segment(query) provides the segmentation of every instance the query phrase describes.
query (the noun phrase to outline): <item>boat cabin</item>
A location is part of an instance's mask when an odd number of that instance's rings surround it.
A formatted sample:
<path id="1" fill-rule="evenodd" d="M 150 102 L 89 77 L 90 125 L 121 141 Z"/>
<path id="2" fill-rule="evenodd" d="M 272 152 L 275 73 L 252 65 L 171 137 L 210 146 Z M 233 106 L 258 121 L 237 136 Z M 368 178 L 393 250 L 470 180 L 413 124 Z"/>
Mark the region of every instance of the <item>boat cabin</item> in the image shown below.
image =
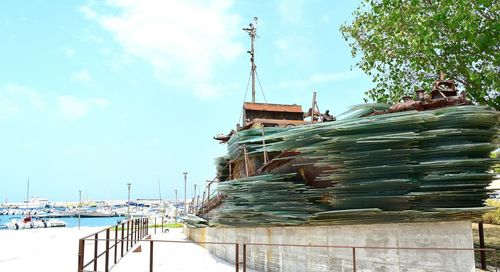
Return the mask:
<path id="1" fill-rule="evenodd" d="M 243 129 L 247 128 L 264 126 L 267 127 L 290 127 L 305 124 L 304 117 L 304 113 L 300 105 L 271 104 L 265 103 L 245 102 L 243 105 Z"/>

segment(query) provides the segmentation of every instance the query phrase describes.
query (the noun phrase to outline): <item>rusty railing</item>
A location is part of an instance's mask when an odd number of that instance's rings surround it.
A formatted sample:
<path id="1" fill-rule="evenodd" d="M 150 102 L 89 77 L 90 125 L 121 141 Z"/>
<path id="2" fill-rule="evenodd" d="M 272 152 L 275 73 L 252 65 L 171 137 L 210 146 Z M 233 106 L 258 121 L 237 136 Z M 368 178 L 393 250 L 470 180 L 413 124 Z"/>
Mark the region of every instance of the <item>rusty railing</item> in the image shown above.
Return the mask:
<path id="1" fill-rule="evenodd" d="M 353 272 L 356 272 L 356 249 L 375 250 L 410 250 L 439 251 L 478 251 L 482 253 L 486 252 L 490 252 L 493 254 L 494 262 L 494 268 L 496 272 L 498 267 L 496 249 L 488 248 L 430 248 L 408 247 L 384 247 L 362 246 L 347 246 L 325 245 L 315 245 L 293 244 L 277 244 L 255 243 L 243 243 L 242 262 L 243 272 L 246 272 L 247 266 L 247 249 L 249 246 L 270 247 L 297 247 L 320 248 L 333 248 L 350 249 L 352 252 L 352 264 Z"/>
<path id="2" fill-rule="evenodd" d="M 196 244 L 203 244 L 224 245 L 234 245 L 235 253 L 235 270 L 236 272 L 240 271 L 239 266 L 240 265 L 239 258 L 240 255 L 239 250 L 239 243 L 217 242 L 203 242 L 185 241 L 167 240 L 163 240 L 147 239 L 147 242 L 149 242 L 149 272 L 153 272 L 154 271 L 153 266 L 154 268 L 154 244 L 155 242 L 166 243 L 175 243 Z"/>
<path id="3" fill-rule="evenodd" d="M 142 239 L 149 234 L 148 226 L 149 222 L 148 218 L 139 218 L 137 219 L 131 219 L 116 225 L 107 228 L 79 239 L 78 260 L 78 272 L 94 272 L 99 271 L 98 266 L 99 258 L 104 257 L 104 270 L 102 271 L 108 272 L 138 241 Z M 93 255 L 91 260 L 85 261 L 85 244 L 87 240 L 93 242 Z M 99 253 L 99 241 L 104 242 L 104 250 Z M 110 267 L 110 255 L 113 254 L 113 263 Z M 111 230 L 114 230 L 114 238 L 110 238 Z M 87 269 L 90 265 L 94 265 L 92 267 Z M 105 238 L 98 238 L 103 236 L 104 234 Z"/>

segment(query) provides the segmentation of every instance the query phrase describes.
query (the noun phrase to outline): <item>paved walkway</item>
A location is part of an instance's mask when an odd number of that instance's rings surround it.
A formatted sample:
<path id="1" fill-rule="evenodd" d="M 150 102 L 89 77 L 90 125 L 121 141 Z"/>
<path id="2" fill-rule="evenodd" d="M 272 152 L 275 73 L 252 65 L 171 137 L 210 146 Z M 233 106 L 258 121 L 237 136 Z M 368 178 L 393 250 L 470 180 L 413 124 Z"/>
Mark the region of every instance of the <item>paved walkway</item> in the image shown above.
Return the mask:
<path id="1" fill-rule="evenodd" d="M 154 272 L 172 271 L 179 272 L 204 271 L 205 272 L 234 272 L 236 266 L 210 254 L 207 250 L 197 244 L 183 243 L 176 243 L 154 242 L 153 255 L 154 260 L 153 265 Z M 130 271 L 139 272 L 149 272 L 150 241 L 144 241 L 136 244 L 134 247 L 141 246 L 141 252 L 135 252 L 131 251 L 110 271 L 117 272 L 126 272 Z M 157 240 L 189 241 L 182 232 L 182 229 L 170 229 L 169 233 L 157 234 L 152 234 L 152 239 Z"/>

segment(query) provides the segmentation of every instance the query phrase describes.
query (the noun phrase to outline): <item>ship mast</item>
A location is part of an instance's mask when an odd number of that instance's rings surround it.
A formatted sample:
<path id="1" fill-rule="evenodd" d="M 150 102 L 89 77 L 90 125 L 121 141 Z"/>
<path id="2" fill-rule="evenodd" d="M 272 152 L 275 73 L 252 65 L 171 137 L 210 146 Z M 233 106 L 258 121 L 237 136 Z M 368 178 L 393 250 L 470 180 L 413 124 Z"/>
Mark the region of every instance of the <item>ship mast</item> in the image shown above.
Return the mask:
<path id="1" fill-rule="evenodd" d="M 251 39 L 251 50 L 250 50 L 246 52 L 250 54 L 251 68 L 252 90 L 252 102 L 255 103 L 255 85 L 256 69 L 255 60 L 254 43 L 256 35 L 257 27 L 257 22 L 258 18 L 254 16 L 254 23 L 250 23 L 248 28 L 243 28 L 244 31 L 248 33 Z"/>
<path id="2" fill-rule="evenodd" d="M 29 201 L 29 192 L 30 182 L 28 177 L 27 186 L 27 192 L 26 209 L 28 209 Z"/>

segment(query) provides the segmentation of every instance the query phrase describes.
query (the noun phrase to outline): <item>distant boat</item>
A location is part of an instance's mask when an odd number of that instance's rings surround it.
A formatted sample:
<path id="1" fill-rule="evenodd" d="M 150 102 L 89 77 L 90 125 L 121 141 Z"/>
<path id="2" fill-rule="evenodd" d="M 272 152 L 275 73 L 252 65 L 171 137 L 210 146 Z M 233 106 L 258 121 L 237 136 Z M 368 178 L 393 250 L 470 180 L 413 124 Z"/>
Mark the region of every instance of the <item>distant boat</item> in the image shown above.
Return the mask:
<path id="1" fill-rule="evenodd" d="M 23 203 L 25 204 L 23 206 L 29 209 L 41 209 L 50 206 L 49 201 L 46 199 L 42 198 L 38 198 L 34 197 L 35 198 L 31 198 L 28 202 L 26 199 Z"/>
<path id="2" fill-rule="evenodd" d="M 16 202 L 10 203 L 6 203 L 2 204 L 3 207 L 8 208 L 30 209 L 42 209 L 46 208 L 50 206 L 50 202 L 47 199 L 43 198 L 34 197 L 28 200 L 24 200 L 23 202 L 19 202 L 15 203 Z"/>
<path id="3" fill-rule="evenodd" d="M 46 208 L 50 206 L 49 200 L 44 198 L 34 197 L 30 198 L 30 181 L 28 178 L 27 185 L 26 198 L 27 199 L 22 202 L 16 203 L 10 203 L 4 202 L 6 203 L 1 204 L 2 207 L 9 208 L 32 209 L 41 209 Z"/>
<path id="4" fill-rule="evenodd" d="M 0 225 L 0 228 L 11 229 L 11 230 L 28 229 L 43 228 L 64 227 L 66 226 L 66 222 L 57 219 L 43 220 L 33 220 L 31 216 L 27 216 L 22 219 L 13 219 L 2 227 Z"/>
<path id="5" fill-rule="evenodd" d="M 98 218 L 105 217 L 114 217 L 118 215 L 114 212 L 108 211 L 110 212 L 82 212 L 80 215 L 81 218 L 93 218 L 100 217 Z"/>

